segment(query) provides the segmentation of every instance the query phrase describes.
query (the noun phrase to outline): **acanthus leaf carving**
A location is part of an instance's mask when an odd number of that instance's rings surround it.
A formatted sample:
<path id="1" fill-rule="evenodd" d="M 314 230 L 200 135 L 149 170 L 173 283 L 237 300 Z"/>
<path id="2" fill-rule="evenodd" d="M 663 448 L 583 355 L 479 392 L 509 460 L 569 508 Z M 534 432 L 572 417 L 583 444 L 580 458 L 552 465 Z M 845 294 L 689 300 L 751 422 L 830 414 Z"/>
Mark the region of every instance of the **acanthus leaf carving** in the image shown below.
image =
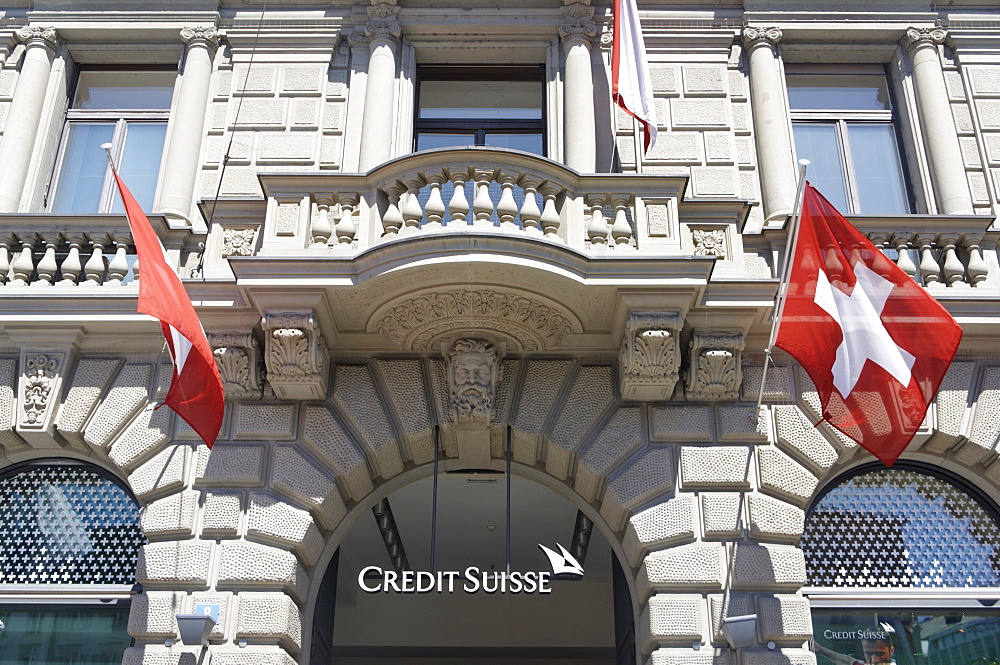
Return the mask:
<path id="1" fill-rule="evenodd" d="M 266 343 L 265 362 L 268 380 L 278 397 L 289 399 L 318 399 L 325 396 L 327 379 L 325 370 L 326 356 L 325 342 L 312 313 L 299 311 L 295 312 L 268 312 L 261 321 Z"/>
<path id="2" fill-rule="evenodd" d="M 692 336 L 690 344 L 690 363 L 688 374 L 687 397 L 692 400 L 713 401 L 737 399 L 742 379 L 741 354 L 744 347 L 744 339 L 741 333 L 721 332 L 696 332 Z"/>
<path id="3" fill-rule="evenodd" d="M 255 228 L 223 228 L 223 246 L 221 252 L 222 259 L 231 256 L 249 256 L 253 255 L 257 231 Z"/>
<path id="4" fill-rule="evenodd" d="M 724 229 L 692 229 L 692 238 L 694 246 L 694 254 L 702 256 L 714 256 L 725 259 L 727 255 L 726 244 L 726 235 Z"/>
<path id="5" fill-rule="evenodd" d="M 261 398 L 263 391 L 263 377 L 262 360 L 258 343 L 253 333 L 249 332 L 229 332 L 209 334 L 209 341 L 213 351 L 227 397 L 232 398 Z"/>
<path id="6" fill-rule="evenodd" d="M 621 371 L 621 391 L 624 399 L 669 399 L 679 378 L 680 355 L 679 333 L 683 325 L 683 319 L 678 313 L 662 312 L 632 312 L 626 324 L 620 355 Z"/>
<path id="7" fill-rule="evenodd" d="M 57 381 L 61 358 L 54 357 L 46 354 L 32 354 L 27 357 L 24 378 L 24 389 L 22 397 L 23 417 L 22 426 L 40 427 L 44 424 L 46 410 L 48 409 L 52 392 Z"/>

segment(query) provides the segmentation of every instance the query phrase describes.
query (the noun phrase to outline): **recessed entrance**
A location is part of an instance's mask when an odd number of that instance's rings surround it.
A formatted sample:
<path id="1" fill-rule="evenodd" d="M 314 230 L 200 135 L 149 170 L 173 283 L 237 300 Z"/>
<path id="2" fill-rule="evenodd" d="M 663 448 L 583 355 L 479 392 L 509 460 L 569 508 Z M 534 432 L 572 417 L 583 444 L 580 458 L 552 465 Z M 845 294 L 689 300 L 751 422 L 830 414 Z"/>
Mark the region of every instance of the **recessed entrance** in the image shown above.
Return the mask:
<path id="1" fill-rule="evenodd" d="M 510 536 L 508 544 L 507 505 L 508 485 L 505 473 L 463 472 L 438 475 L 436 530 L 432 530 L 434 478 L 424 478 L 396 490 L 353 526 L 331 561 L 320 588 L 315 612 L 311 663 L 406 665 L 446 663 L 569 665 L 610 665 L 634 662 L 632 604 L 625 578 L 607 541 L 573 503 L 541 484 L 516 475 L 510 478 Z M 538 545 L 543 545 L 561 557 L 560 545 L 569 553 L 563 573 L 555 576 L 551 559 Z M 569 571 L 575 559 L 584 571 L 582 576 Z"/>

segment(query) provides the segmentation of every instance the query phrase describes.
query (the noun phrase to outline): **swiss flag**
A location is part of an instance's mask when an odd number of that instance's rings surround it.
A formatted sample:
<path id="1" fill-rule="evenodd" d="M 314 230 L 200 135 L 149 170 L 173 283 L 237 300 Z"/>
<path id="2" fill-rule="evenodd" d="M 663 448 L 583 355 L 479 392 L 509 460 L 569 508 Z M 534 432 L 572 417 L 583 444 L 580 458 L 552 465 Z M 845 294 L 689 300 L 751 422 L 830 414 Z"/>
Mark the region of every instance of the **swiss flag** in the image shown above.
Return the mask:
<path id="1" fill-rule="evenodd" d="M 159 319 L 174 365 L 172 381 L 164 402 L 183 418 L 211 449 L 220 431 L 224 412 L 224 392 L 217 365 L 202 327 L 185 289 L 175 271 L 167 263 L 164 249 L 146 216 L 115 171 L 114 176 L 125 207 L 141 269 L 137 311 Z"/>
<path id="2" fill-rule="evenodd" d="M 826 199 L 807 182 L 789 282 L 776 344 L 796 358 L 818 389 L 825 420 L 890 466 L 896 461 L 918 429 L 962 338 L 962 330 L 948 312 L 930 295 L 863 236 Z"/>
<path id="3" fill-rule="evenodd" d="M 623 110 L 641 123 L 644 129 L 644 151 L 648 151 L 655 143 L 657 128 L 652 85 L 638 13 L 636 0 L 613 0 L 612 79 L 612 98 Z"/>

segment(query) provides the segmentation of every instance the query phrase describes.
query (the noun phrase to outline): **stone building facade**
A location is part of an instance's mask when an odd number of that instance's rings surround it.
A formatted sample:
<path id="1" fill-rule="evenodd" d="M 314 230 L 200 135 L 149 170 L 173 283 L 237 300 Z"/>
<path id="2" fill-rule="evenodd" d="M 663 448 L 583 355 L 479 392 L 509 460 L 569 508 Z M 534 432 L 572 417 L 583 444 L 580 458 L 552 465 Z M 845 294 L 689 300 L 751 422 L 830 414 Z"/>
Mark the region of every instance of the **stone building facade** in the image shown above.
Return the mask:
<path id="1" fill-rule="evenodd" d="M 638 126 L 611 105 L 608 80 L 610 7 L 597 0 L 206 2 L 15 1 L 0 4 L 0 466 L 4 474 L 56 460 L 100 470 L 134 497 L 142 536 L 132 591 L 0 584 L 0 605 L 86 593 L 128 601 L 126 664 L 196 663 L 205 653 L 179 641 L 176 615 L 219 604 L 207 651 L 215 665 L 339 662 L 318 627 L 325 597 L 321 586 L 349 532 L 384 498 L 435 472 L 507 471 L 571 502 L 608 544 L 627 588 L 626 663 L 732 665 L 812 665 L 813 610 L 838 598 L 884 596 L 901 608 L 1000 597 L 998 584 L 855 583 L 812 595 L 801 537 L 816 501 L 874 458 L 822 423 L 814 386 L 790 358 L 778 355 L 755 408 L 796 185 L 796 157 L 810 156 L 823 191 L 841 191 L 849 219 L 940 300 L 962 325 L 966 337 L 922 428 L 902 459 L 914 469 L 938 469 L 988 510 L 1000 497 L 1000 321 L 996 215 L 1000 207 L 1000 12 L 984 3 L 822 2 L 639 2 L 659 117 L 659 141 L 644 156 Z M 85 129 L 112 139 L 127 182 L 146 182 L 150 216 L 202 319 L 226 386 L 227 412 L 219 442 L 210 451 L 169 409 L 159 409 L 172 369 L 155 321 L 134 313 L 139 280 L 128 230 L 93 162 L 76 153 Z M 723 617 L 756 615 L 752 643 L 736 648 L 723 636 Z M 509 75 L 512 94 L 488 86 Z M 155 153 L 150 176 L 138 164 Z"/>

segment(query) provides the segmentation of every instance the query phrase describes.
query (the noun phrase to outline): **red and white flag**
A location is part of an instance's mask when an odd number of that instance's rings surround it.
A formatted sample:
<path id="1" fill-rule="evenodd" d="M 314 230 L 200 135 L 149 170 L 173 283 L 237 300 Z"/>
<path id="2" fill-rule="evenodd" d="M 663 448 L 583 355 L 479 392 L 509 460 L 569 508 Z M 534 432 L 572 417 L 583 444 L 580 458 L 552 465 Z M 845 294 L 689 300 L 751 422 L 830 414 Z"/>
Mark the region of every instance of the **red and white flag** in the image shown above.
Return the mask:
<path id="1" fill-rule="evenodd" d="M 141 270 L 137 311 L 158 318 L 173 360 L 173 376 L 164 404 L 171 407 L 211 448 L 220 432 L 224 410 L 224 391 L 218 368 L 203 329 L 186 291 L 175 270 L 168 265 L 164 249 L 143 211 L 115 171 L 114 176 L 125 207 Z"/>
<path id="2" fill-rule="evenodd" d="M 641 123 L 644 129 L 644 151 L 648 151 L 655 143 L 657 130 L 653 92 L 647 58 L 636 4 L 636 0 L 613 0 L 612 84 L 612 98 L 623 110 Z"/>
<path id="3" fill-rule="evenodd" d="M 789 283 L 776 344 L 796 358 L 817 387 L 825 420 L 890 466 L 897 460 L 918 429 L 958 347 L 963 331 L 948 312 L 856 229 L 807 182 Z"/>

